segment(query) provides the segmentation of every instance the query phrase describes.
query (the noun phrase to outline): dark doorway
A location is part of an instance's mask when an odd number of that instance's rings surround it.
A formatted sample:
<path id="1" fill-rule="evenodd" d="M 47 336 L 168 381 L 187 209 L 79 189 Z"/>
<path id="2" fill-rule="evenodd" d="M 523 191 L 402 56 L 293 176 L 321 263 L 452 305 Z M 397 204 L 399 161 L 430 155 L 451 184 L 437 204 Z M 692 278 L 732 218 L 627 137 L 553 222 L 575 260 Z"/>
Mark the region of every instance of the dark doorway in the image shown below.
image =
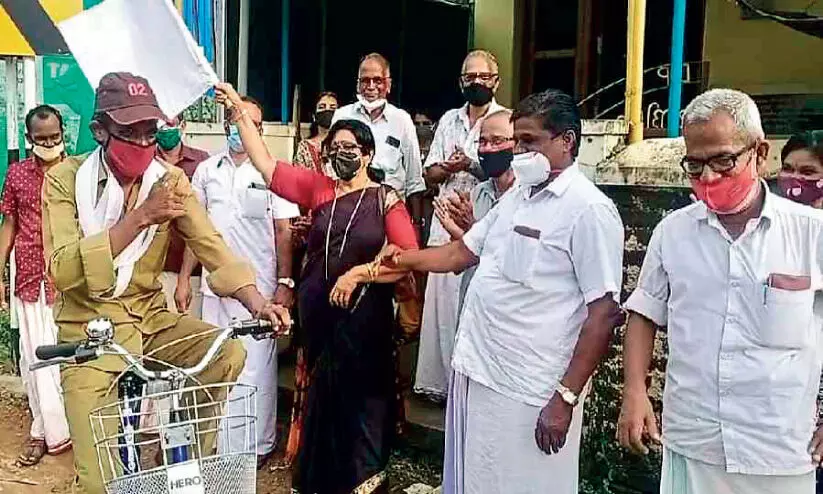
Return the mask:
<path id="1" fill-rule="evenodd" d="M 549 88 L 561 89 L 581 100 L 616 82 L 612 88 L 587 101 L 581 108 L 584 118 L 615 118 L 623 113 L 625 84 L 619 81 L 626 76 L 627 26 L 627 3 L 611 0 L 522 0 L 526 23 L 523 34 L 520 95 L 524 96 L 533 92 Z M 672 1 L 647 1 L 644 68 L 652 69 L 669 63 L 673 8 Z M 687 4 L 686 45 L 685 60 L 691 63 L 687 75 L 692 79 L 684 92 L 684 100 L 693 97 L 708 74 L 708 66 L 701 64 L 705 0 L 690 0 Z M 644 112 L 650 104 L 666 107 L 667 70 L 650 70 L 644 79 L 645 90 L 653 90 L 644 96 Z M 667 40 L 664 42 L 649 42 L 649 40 Z"/>
<path id="2" fill-rule="evenodd" d="M 426 0 L 349 0 L 342 2 L 331 0 L 290 0 L 290 86 L 299 85 L 301 98 L 301 121 L 309 121 L 314 98 L 320 91 L 335 91 L 344 105 L 355 100 L 358 61 L 367 53 L 378 52 L 387 57 L 392 67 L 393 90 L 389 100 L 403 108 L 426 108 L 436 115 L 463 102 L 457 84 L 461 63 L 467 51 L 471 15 L 469 9 Z M 281 112 L 281 24 L 282 0 L 251 0 L 250 21 L 248 93 L 264 103 L 266 120 L 279 120 Z M 228 47 L 236 51 L 236 33 L 230 29 Z M 232 6 L 238 0 L 229 0 L 229 27 L 233 12 Z"/>

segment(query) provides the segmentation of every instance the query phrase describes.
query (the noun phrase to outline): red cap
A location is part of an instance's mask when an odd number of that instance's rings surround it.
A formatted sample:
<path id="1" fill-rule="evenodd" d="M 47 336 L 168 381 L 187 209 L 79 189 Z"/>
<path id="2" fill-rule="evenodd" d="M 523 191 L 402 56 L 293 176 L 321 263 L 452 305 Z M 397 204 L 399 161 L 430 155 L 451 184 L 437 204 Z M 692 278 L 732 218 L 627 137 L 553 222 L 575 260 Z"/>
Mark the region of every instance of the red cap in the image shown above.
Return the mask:
<path id="1" fill-rule="evenodd" d="M 117 124 L 127 125 L 146 120 L 168 120 L 160 109 L 153 91 L 146 79 L 126 72 L 113 72 L 103 76 L 96 91 L 95 111 L 105 113 L 111 117 Z"/>

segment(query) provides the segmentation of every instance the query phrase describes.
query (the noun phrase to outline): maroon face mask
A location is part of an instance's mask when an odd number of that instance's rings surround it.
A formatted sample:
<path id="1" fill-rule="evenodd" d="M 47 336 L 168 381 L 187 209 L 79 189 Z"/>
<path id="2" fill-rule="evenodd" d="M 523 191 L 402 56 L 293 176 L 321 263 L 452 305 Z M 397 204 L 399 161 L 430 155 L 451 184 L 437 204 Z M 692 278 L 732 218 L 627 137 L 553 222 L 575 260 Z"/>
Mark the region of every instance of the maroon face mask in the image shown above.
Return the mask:
<path id="1" fill-rule="evenodd" d="M 133 180 L 141 176 L 146 170 L 151 163 L 155 155 L 156 148 L 155 144 L 151 144 L 144 146 L 132 143 L 111 135 L 105 150 L 107 161 L 112 168 L 112 172 L 124 179 L 129 180 Z"/>
<path id="2" fill-rule="evenodd" d="M 818 200 L 823 197 L 823 180 L 816 180 L 787 176 L 782 173 L 778 175 L 778 186 L 784 197 L 796 202 L 807 205 L 811 205 Z"/>

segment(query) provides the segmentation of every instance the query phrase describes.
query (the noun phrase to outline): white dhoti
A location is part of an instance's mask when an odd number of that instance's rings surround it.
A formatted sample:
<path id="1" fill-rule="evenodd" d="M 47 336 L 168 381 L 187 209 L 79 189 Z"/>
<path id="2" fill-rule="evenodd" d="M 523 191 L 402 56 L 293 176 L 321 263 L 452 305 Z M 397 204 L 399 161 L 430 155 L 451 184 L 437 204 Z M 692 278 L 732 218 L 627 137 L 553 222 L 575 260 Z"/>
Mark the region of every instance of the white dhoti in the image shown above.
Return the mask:
<path id="1" fill-rule="evenodd" d="M 444 398 L 448 392 L 449 377 L 451 373 L 451 362 L 458 322 L 459 298 L 462 275 L 431 273 L 428 277 L 424 300 L 420 340 L 415 380 L 414 391 Z"/>
<path id="2" fill-rule="evenodd" d="M 178 274 L 173 272 L 163 272 L 160 277 L 167 306 L 173 312 L 178 312 L 175 300 L 175 294 L 178 278 Z M 188 313 L 194 317 L 200 319 L 202 315 L 201 309 L 202 305 L 201 278 L 193 276 L 190 278 L 192 297 Z"/>
<path id="3" fill-rule="evenodd" d="M 683 456 L 664 447 L 660 490 L 660 494 L 814 494 L 816 479 L 814 471 L 798 475 L 755 475 L 735 473 L 728 473 L 723 466 L 709 464 Z"/>
<path id="4" fill-rule="evenodd" d="M 256 387 L 256 427 L 257 455 L 266 455 L 274 450 L 276 437 L 277 373 L 277 362 L 276 339 L 256 340 L 249 336 L 240 338 L 247 353 L 244 369 L 238 378 L 237 383 Z M 203 294 L 202 315 L 204 321 L 217 326 L 225 326 L 233 319 L 248 319 L 252 316 L 237 300 Z M 247 451 L 246 445 L 254 441 L 255 437 L 247 437 L 243 432 L 243 420 L 230 420 L 222 427 L 218 435 L 218 451 L 222 453 Z M 227 416 L 245 416 L 246 401 L 243 396 L 247 388 L 234 388 L 228 398 Z M 229 437 L 224 437 L 227 430 Z"/>
<path id="5" fill-rule="evenodd" d="M 30 433 L 32 438 L 44 438 L 49 452 L 53 454 L 57 454 L 67 449 L 70 444 L 70 436 L 65 413 L 59 366 L 51 366 L 33 372 L 29 371 L 29 366 L 38 361 L 35 355 L 35 350 L 38 346 L 56 344 L 58 329 L 53 318 L 52 308 L 47 304 L 44 288 L 41 284 L 39 300 L 34 303 L 25 302 L 15 297 L 14 304 L 20 335 L 20 368 L 22 380 L 27 394 L 32 417 Z"/>
<path id="6" fill-rule="evenodd" d="M 458 373 L 453 373 L 446 416 L 446 439 L 443 482 L 443 494 L 530 494 L 534 493 L 573 494 L 578 493 L 578 462 L 583 413 L 583 400 L 574 410 L 565 445 L 558 454 L 547 455 L 538 448 L 535 439 L 535 428 L 541 408 L 525 404 L 507 397 Z"/>

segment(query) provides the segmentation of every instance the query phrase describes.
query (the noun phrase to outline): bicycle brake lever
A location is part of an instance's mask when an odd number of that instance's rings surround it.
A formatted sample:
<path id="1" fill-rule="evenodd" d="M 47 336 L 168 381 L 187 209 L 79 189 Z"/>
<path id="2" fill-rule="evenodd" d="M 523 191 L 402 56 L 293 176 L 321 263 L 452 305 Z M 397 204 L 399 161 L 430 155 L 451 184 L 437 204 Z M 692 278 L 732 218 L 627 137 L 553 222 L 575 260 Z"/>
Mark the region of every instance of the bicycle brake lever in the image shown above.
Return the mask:
<path id="1" fill-rule="evenodd" d="M 55 365 L 66 363 L 75 363 L 75 357 L 59 357 L 61 358 L 56 358 L 45 361 L 40 361 L 29 365 L 29 371 L 34 371 Z"/>
<path id="2" fill-rule="evenodd" d="M 96 347 L 91 348 L 85 347 L 81 347 L 77 349 L 77 350 L 73 359 L 74 363 L 80 364 L 94 359 L 98 357 L 98 348 Z"/>

